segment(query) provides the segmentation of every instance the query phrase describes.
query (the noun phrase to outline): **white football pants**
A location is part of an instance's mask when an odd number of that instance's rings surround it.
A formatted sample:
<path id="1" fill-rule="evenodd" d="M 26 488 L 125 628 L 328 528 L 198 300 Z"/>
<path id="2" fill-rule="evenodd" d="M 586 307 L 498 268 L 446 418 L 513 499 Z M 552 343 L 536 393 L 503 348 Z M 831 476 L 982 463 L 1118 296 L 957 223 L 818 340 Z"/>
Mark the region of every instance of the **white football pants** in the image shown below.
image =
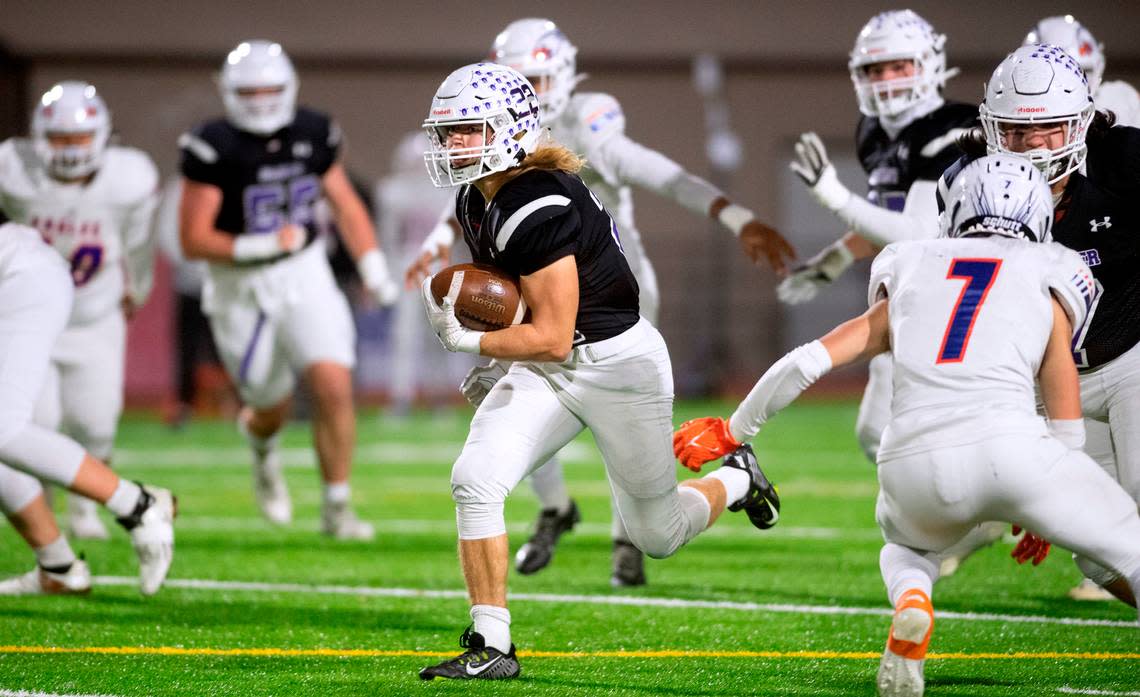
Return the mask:
<path id="1" fill-rule="evenodd" d="M 671 367 L 664 340 L 648 321 L 644 320 L 617 337 L 576 348 L 565 363 L 514 363 L 488 394 L 474 415 L 469 435 L 452 473 L 452 495 L 459 506 L 500 506 L 518 482 L 586 428 L 590 429 L 602 454 L 616 504 L 632 542 L 647 554 L 657 558 L 669 556 L 708 525 L 709 509 L 702 496 L 679 496 L 671 438 L 673 389 Z"/>

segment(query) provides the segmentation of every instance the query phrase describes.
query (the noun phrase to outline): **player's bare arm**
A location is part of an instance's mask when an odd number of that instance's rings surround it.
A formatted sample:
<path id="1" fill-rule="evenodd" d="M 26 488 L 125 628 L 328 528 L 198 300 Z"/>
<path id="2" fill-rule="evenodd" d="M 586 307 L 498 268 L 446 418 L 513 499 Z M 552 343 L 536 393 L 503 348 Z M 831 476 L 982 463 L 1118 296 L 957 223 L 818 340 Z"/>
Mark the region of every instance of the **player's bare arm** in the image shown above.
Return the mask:
<path id="1" fill-rule="evenodd" d="M 405 271 L 405 287 L 410 289 L 416 286 L 433 273 L 433 269 L 445 267 L 450 264 L 451 250 L 455 240 L 460 233 L 460 225 L 454 214 L 448 213 L 433 229 L 425 240 L 421 247 L 421 252 Z M 448 211 L 453 210 L 454 206 L 449 206 Z"/>
<path id="2" fill-rule="evenodd" d="M 1072 326 L 1067 315 L 1058 301 L 1053 298 L 1053 326 L 1038 374 L 1041 395 L 1048 416 L 1051 422 L 1074 420 L 1081 420 L 1082 412 L 1080 398 L 1078 375 L 1071 351 Z"/>
<path id="3" fill-rule="evenodd" d="M 385 256 L 378 246 L 376 232 L 367 209 L 352 185 L 342 164 L 337 161 L 327 170 L 322 179 L 323 189 L 333 209 L 340 235 L 350 254 L 355 261 L 362 281 L 382 307 L 395 302 L 399 294 L 399 286 L 391 276 Z"/>
<path id="4" fill-rule="evenodd" d="M 480 353 L 489 357 L 512 360 L 551 361 L 561 362 L 566 359 L 571 351 L 579 296 L 576 258 L 572 254 L 520 279 L 523 298 L 531 312 L 532 321 L 484 334 L 480 344 Z"/>
<path id="5" fill-rule="evenodd" d="M 217 262 L 253 261 L 296 251 L 304 244 L 304 232 L 288 222 L 272 236 L 243 236 L 237 239 L 215 228 L 214 223 L 222 204 L 222 191 L 218 187 L 184 178 L 179 212 L 180 236 L 183 251 L 187 259 L 200 259 Z"/>

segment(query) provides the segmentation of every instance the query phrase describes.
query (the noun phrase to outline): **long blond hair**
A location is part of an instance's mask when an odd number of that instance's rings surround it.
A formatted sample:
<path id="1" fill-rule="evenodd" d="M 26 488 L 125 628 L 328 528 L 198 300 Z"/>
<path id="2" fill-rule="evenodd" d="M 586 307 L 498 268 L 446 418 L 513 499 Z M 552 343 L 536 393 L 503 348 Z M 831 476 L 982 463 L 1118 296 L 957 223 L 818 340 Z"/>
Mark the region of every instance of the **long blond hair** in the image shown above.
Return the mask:
<path id="1" fill-rule="evenodd" d="M 549 171 L 561 171 L 576 174 L 585 166 L 586 160 L 556 141 L 548 133 L 543 136 L 535 150 L 527 155 L 520 165 L 485 177 L 493 190 L 492 195 L 508 182 L 528 171 L 536 170 Z"/>

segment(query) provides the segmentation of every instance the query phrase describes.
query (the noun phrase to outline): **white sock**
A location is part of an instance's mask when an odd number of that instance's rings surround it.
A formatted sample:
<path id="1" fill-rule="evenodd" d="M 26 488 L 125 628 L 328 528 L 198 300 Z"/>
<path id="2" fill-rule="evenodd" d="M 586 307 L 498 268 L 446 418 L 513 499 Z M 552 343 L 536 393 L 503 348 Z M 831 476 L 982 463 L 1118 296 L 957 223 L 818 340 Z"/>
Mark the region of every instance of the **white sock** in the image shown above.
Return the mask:
<path id="1" fill-rule="evenodd" d="M 510 611 L 506 608 L 488 605 L 472 605 L 470 615 L 474 624 L 474 631 L 484 637 L 486 646 L 495 648 L 504 653 L 508 652 L 511 646 L 510 625 Z"/>
<path id="2" fill-rule="evenodd" d="M 351 492 L 349 483 L 346 481 L 337 483 L 325 483 L 323 486 L 323 500 L 326 505 L 344 504 L 349 501 Z"/>
<path id="3" fill-rule="evenodd" d="M 934 553 L 922 553 L 894 543 L 886 543 L 880 552 L 880 568 L 882 577 L 887 589 L 890 604 L 894 607 L 905 592 L 911 589 L 919 589 L 931 598 L 933 584 L 938 579 L 940 556 Z"/>
<path id="4" fill-rule="evenodd" d="M 722 482 L 726 491 L 726 503 L 730 505 L 739 501 L 746 496 L 751 485 L 751 478 L 746 471 L 730 467 L 723 466 L 709 474 L 704 478 L 713 478 Z"/>
<path id="5" fill-rule="evenodd" d="M 121 518 L 130 515 L 134 510 L 142 494 L 141 488 L 136 484 L 124 478 L 120 478 L 119 485 L 104 506 L 117 517 Z"/>
<path id="6" fill-rule="evenodd" d="M 41 547 L 34 548 L 37 563 L 41 568 L 56 569 L 69 567 L 75 562 L 77 558 L 66 538 L 61 534 L 56 540 Z"/>

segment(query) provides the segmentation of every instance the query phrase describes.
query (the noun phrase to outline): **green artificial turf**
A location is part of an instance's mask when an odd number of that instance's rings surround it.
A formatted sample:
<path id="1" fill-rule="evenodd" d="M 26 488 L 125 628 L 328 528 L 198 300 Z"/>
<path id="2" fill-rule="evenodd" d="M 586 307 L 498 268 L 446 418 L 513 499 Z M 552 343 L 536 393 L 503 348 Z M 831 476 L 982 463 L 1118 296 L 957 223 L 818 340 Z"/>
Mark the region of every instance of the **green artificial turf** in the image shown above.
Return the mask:
<path id="1" fill-rule="evenodd" d="M 380 534 L 374 543 L 332 542 L 316 533 L 320 494 L 305 423 L 291 425 L 283 442 L 297 522 L 281 530 L 261 521 L 252 498 L 247 456 L 232 423 L 197 422 L 177 433 L 144 416 L 128 417 L 120 430 L 115 467 L 131 477 L 173 488 L 179 498 L 176 555 L 169 588 L 143 599 L 129 583 L 136 570 L 126 535 L 115 526 L 109 542 L 76 541 L 97 576 L 113 577 L 84 598 L 36 597 L 0 598 L 0 696 L 25 691 L 72 695 L 386 695 L 463 693 L 577 695 L 873 695 L 874 678 L 890 619 L 877 565 L 880 540 L 874 521 L 875 478 L 853 439 L 854 403 L 814 403 L 793 406 L 768 426 L 756 446 L 766 472 L 779 484 L 784 506 L 778 527 L 760 533 L 733 513 L 670 559 L 647 562 L 648 587 L 611 590 L 608 491 L 599 457 L 587 435 L 573 443 L 564 460 L 570 491 L 581 507 L 584 523 L 564 539 L 550 568 L 532 577 L 511 574 L 513 637 L 522 654 L 522 677 L 508 683 L 422 683 L 415 672 L 442 654 L 458 653 L 457 639 L 469 620 L 455 553 L 454 513 L 448 483 L 451 459 L 461 446 L 470 412 L 420 414 L 395 422 L 361 411 L 354 495 L 361 516 L 376 523 Z M 928 695 L 1126 694 L 1140 694 L 1140 630 L 1119 624 L 1135 620 L 1135 612 L 1120 604 L 1071 602 L 1064 593 L 1079 577 L 1067 554 L 1058 550 L 1039 568 L 1018 567 L 1008 556 L 1010 545 L 999 541 L 935 587 L 934 603 L 940 612 L 1111 621 L 1105 626 L 947 616 L 938 619 L 926 669 Z M 536 512 L 536 502 L 525 482 L 506 505 L 513 550 L 522 543 Z M 0 534 L 0 576 L 30 570 L 33 556 L 10 528 Z M 729 412 L 731 404 L 679 404 L 675 422 L 701 414 Z M 727 602 L 721 606 L 606 603 L 615 598 Z M 186 588 L 188 580 L 268 584 L 244 588 L 225 583 Z M 1117 655 L 1082 659 L 1087 652 Z"/>

